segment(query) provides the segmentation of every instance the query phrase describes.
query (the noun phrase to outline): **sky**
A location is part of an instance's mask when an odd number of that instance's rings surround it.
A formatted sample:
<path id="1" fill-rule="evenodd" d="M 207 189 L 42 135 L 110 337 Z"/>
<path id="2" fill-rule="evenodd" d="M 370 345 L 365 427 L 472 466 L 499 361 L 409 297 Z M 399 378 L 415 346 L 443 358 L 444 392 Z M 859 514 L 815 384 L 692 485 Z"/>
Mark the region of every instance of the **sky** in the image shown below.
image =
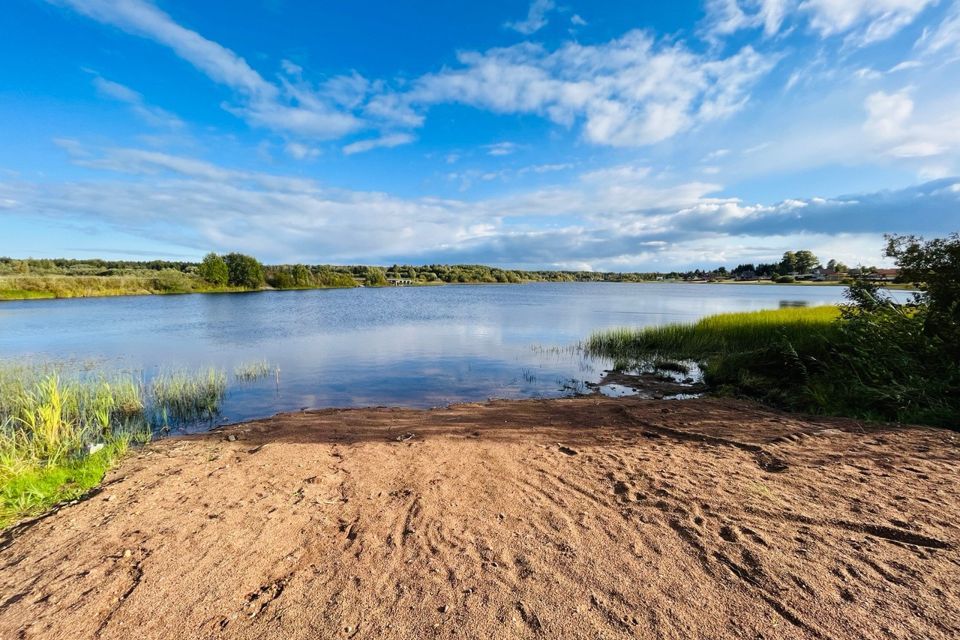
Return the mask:
<path id="1" fill-rule="evenodd" d="M 393 1 L 232 0 L 229 4 L 172 0 L 6 0 L 0 17 L 0 256 L 197 259 L 210 251 L 251 253 L 267 263 L 381 264 L 480 263 L 515 268 L 652 271 L 776 261 L 785 250 L 804 249 L 854 265 L 883 265 L 883 233 L 908 233 L 934 237 L 960 230 L 960 0 L 721 0 L 660 2 L 583 0 Z"/>

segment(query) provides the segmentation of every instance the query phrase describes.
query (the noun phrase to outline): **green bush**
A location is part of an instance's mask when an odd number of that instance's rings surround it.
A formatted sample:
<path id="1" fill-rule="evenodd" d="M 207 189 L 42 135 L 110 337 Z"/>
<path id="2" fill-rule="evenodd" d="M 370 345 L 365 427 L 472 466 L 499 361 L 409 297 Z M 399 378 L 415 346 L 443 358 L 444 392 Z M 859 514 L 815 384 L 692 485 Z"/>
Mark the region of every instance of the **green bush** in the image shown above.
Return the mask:
<path id="1" fill-rule="evenodd" d="M 199 267 L 197 272 L 202 279 L 214 286 L 221 287 L 227 285 L 229 278 L 229 273 L 226 261 L 215 253 L 209 253 L 203 260 Z"/>
<path id="2" fill-rule="evenodd" d="M 228 283 L 232 286 L 250 289 L 260 289 L 265 283 L 265 278 L 264 269 L 260 262 L 253 257 L 238 253 L 229 253 L 224 259 L 228 269 Z"/>

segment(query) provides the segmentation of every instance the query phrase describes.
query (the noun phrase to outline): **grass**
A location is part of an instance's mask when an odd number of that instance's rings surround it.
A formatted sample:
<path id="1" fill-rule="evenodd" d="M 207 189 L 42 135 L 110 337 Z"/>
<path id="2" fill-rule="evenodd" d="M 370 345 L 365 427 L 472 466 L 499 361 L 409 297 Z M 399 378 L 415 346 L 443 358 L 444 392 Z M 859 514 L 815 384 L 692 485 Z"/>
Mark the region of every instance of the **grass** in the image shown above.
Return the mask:
<path id="1" fill-rule="evenodd" d="M 238 382 L 251 382 L 267 378 L 275 372 L 276 368 L 272 366 L 265 360 L 254 361 L 256 362 L 241 363 L 234 368 L 234 379 Z"/>
<path id="2" fill-rule="evenodd" d="M 215 369 L 187 372 L 160 373 L 146 386 L 138 376 L 128 373 L 107 374 L 93 370 L 71 369 L 53 365 L 20 365 L 0 364 L 0 530 L 25 517 L 38 514 L 60 502 L 78 497 L 98 484 L 107 470 L 123 457 L 131 444 L 146 442 L 155 430 L 165 428 L 172 424 L 212 418 L 217 414 L 226 389 L 226 373 Z"/>
<path id="3" fill-rule="evenodd" d="M 699 359 L 732 352 L 764 348 L 786 341 L 798 346 L 802 346 L 831 334 L 840 310 L 836 306 L 789 308 L 751 312 L 722 314 L 707 317 L 692 323 L 639 328 L 612 329 L 595 333 L 589 339 L 586 346 L 588 352 L 618 360 L 625 360 L 658 354 L 672 358 Z"/>
<path id="4" fill-rule="evenodd" d="M 180 424 L 202 420 L 209 420 L 216 416 L 226 391 L 226 374 L 221 370 L 213 368 L 199 370 L 195 372 L 181 371 L 160 374 L 153 379 L 150 388 L 150 397 L 153 402 L 153 413 L 157 417 L 156 421 L 169 428 L 170 424 Z"/>
<path id="5" fill-rule="evenodd" d="M 813 413 L 957 428 L 957 417 L 960 413 L 960 367 L 950 354 L 949 345 L 924 330 L 923 315 L 916 307 L 891 305 L 872 310 L 847 306 L 842 314 L 839 307 L 792 308 L 711 316 L 693 323 L 603 331 L 593 334 L 584 347 L 589 354 L 611 358 L 618 370 L 639 369 L 645 363 L 674 358 L 699 362 L 705 379 L 715 392 L 753 398 L 787 409 Z"/>

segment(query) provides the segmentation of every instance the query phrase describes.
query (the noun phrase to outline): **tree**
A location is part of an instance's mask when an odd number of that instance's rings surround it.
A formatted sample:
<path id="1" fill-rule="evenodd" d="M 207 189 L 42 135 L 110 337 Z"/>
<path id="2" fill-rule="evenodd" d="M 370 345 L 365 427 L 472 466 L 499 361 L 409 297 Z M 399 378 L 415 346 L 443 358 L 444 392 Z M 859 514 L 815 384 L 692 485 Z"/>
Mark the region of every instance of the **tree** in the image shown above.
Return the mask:
<path id="1" fill-rule="evenodd" d="M 260 262 L 253 257 L 238 253 L 229 253 L 224 259 L 228 269 L 228 281 L 231 286 L 241 287 L 251 289 L 256 289 L 262 287 L 265 281 L 264 269 Z"/>
<path id="2" fill-rule="evenodd" d="M 783 254 L 783 257 L 780 263 L 780 270 L 786 274 L 797 272 L 797 260 L 795 252 L 791 251 L 788 251 Z"/>
<path id="3" fill-rule="evenodd" d="M 203 260 L 198 270 L 200 277 L 207 282 L 215 286 L 226 286 L 229 277 L 227 264 L 221 257 L 211 251 Z"/>
<path id="4" fill-rule="evenodd" d="M 383 269 L 379 267 L 368 267 L 365 277 L 365 282 L 367 286 L 383 286 L 387 284 L 386 276 Z"/>
<path id="5" fill-rule="evenodd" d="M 305 265 L 297 264 L 292 269 L 292 278 L 295 286 L 300 287 L 306 287 L 313 286 L 314 280 L 312 273 Z"/>
<path id="6" fill-rule="evenodd" d="M 802 250 L 795 253 L 795 265 L 798 272 L 802 274 L 807 273 L 819 265 L 819 259 L 810 251 L 806 250 Z"/>
<path id="7" fill-rule="evenodd" d="M 925 241 L 922 237 L 887 235 L 886 257 L 894 258 L 899 269 L 899 279 L 917 284 L 921 292 L 916 296 L 916 303 L 927 308 L 924 318 L 924 332 L 929 336 L 935 336 L 943 341 L 944 350 L 952 354 L 955 358 L 960 359 L 960 235 L 956 232 L 944 238 Z"/>

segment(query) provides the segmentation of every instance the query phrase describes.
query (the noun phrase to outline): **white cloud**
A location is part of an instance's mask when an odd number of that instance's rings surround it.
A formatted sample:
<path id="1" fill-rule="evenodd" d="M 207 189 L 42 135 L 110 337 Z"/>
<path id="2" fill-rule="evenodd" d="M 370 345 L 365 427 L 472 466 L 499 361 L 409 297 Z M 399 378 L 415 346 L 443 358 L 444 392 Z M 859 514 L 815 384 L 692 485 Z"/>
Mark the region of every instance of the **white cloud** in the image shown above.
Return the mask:
<path id="1" fill-rule="evenodd" d="M 68 6 L 80 13 L 100 22 L 114 26 L 133 34 L 153 40 L 169 48 L 215 81 L 236 90 L 241 98 L 241 104 L 229 107 L 230 111 L 244 118 L 253 125 L 320 138 L 336 138 L 362 128 L 363 123 L 353 115 L 337 109 L 330 97 L 320 92 L 308 92 L 285 81 L 281 87 L 267 81 L 242 58 L 230 50 L 178 24 L 167 14 L 145 0 L 47 0 Z"/>
<path id="2" fill-rule="evenodd" d="M 302 160 L 315 158 L 322 154 L 320 150 L 298 142 L 293 141 L 287 143 L 284 148 L 285 152 L 292 157 L 298 160 Z"/>
<path id="3" fill-rule="evenodd" d="M 707 0 L 705 30 L 708 39 L 729 35 L 744 29 L 762 28 L 765 36 L 769 37 L 778 33 L 787 15 L 795 6 L 797 0 Z"/>
<path id="4" fill-rule="evenodd" d="M 614 146 L 635 146 L 656 143 L 706 122 L 728 116 L 743 107 L 755 82 L 772 68 L 776 60 L 747 47 L 726 58 L 715 58 L 697 54 L 678 43 L 658 43 L 643 31 L 631 31 L 622 37 L 596 46 L 567 43 L 554 51 L 528 43 L 480 52 L 460 52 L 460 66 L 417 78 L 405 93 L 377 96 L 370 102 L 370 109 L 393 118 L 415 117 L 417 109 L 440 103 L 461 103 L 503 114 L 533 113 L 566 127 L 582 121 L 584 138 L 593 143 Z"/>
<path id="5" fill-rule="evenodd" d="M 83 182 L 30 182 L 16 177 L 0 182 L 0 214 L 43 218 L 89 230 L 109 227 L 126 233 L 191 248 L 195 252 L 241 250 L 271 261 L 301 260 L 315 262 L 461 261 L 540 266 L 562 261 L 600 268 L 614 264 L 626 268 L 659 268 L 708 261 L 755 261 L 801 244 L 816 251 L 831 246 L 831 255 L 851 263 L 876 262 L 883 232 L 947 233 L 960 223 L 960 180 L 953 178 L 897 191 L 830 198 L 809 198 L 764 204 L 714 196 L 720 185 L 695 182 L 668 183 L 645 166 L 623 165 L 592 171 L 560 185 L 475 201 L 427 197 L 401 198 L 382 193 L 325 188 L 310 180 L 232 169 L 200 160 L 134 149 L 89 150 L 75 142 L 63 141 L 76 163 L 109 173 Z M 557 219 L 548 229 L 528 221 Z"/>
<path id="6" fill-rule="evenodd" d="M 516 143 L 505 141 L 484 146 L 490 156 L 503 156 L 510 155 L 516 152 L 519 147 Z"/>
<path id="7" fill-rule="evenodd" d="M 942 53 L 952 56 L 960 56 L 960 1 L 954 0 L 950 10 L 940 23 L 932 28 L 925 28 L 922 36 L 915 45 L 923 53 L 927 55 Z"/>
<path id="8" fill-rule="evenodd" d="M 934 108 L 934 113 L 940 114 L 935 118 L 914 116 L 915 104 L 909 88 L 895 93 L 876 92 L 869 95 L 863 103 L 868 115 L 863 127 L 885 155 L 900 159 L 925 158 L 960 151 L 960 117 L 954 109 Z M 925 167 L 924 172 L 929 173 L 929 169 Z"/>
<path id="9" fill-rule="evenodd" d="M 507 22 L 505 26 L 518 32 L 525 35 L 529 35 L 541 29 L 548 23 L 547 14 L 555 8 L 555 4 L 554 0 L 532 0 L 528 12 L 527 16 L 523 21 Z"/>
<path id="10" fill-rule="evenodd" d="M 762 28 L 765 36 L 770 37 L 780 32 L 784 23 L 792 16 L 806 19 L 810 28 L 824 38 L 844 34 L 847 43 L 856 46 L 863 46 L 887 39 L 911 23 L 926 8 L 935 4 L 939 0 L 708 0 L 706 16 L 703 27 L 706 37 L 712 39 L 732 34 L 740 30 Z"/>
<path id="11" fill-rule="evenodd" d="M 100 95 L 129 105 L 135 114 L 150 125 L 175 130 L 182 129 L 184 125 L 183 121 L 173 114 L 161 108 L 147 104 L 141 94 L 126 86 L 106 79 L 97 75 L 93 80 L 93 84 Z"/>
<path id="12" fill-rule="evenodd" d="M 411 143 L 416 140 L 413 135 L 405 133 L 389 134 L 376 138 L 358 141 L 347 145 L 343 147 L 343 152 L 348 155 L 369 151 L 378 148 L 391 148 Z"/>
<path id="13" fill-rule="evenodd" d="M 645 32 L 633 31 L 608 42 L 585 46 L 571 41 L 552 51 L 529 43 L 481 52 L 461 52 L 458 66 L 400 83 L 402 90 L 389 90 L 382 81 L 370 81 L 356 73 L 337 76 L 315 85 L 305 80 L 300 66 L 284 59 L 277 82 L 267 81 L 241 57 L 229 49 L 176 23 L 169 15 L 145 0 L 48 0 L 68 6 L 86 16 L 164 45 L 214 80 L 235 90 L 237 99 L 223 107 L 255 126 L 310 139 L 335 139 L 364 130 L 414 129 L 424 125 L 423 111 L 438 103 L 460 103 L 501 113 L 534 113 L 566 127 L 582 122 L 584 138 L 593 143 L 615 146 L 637 146 L 658 142 L 709 121 L 728 116 L 743 107 L 755 82 L 772 68 L 777 58 L 763 55 L 748 46 L 727 57 L 696 53 L 682 44 L 668 40 L 659 43 Z M 367 149 L 398 141 L 397 133 L 381 136 L 382 144 L 355 143 L 350 149 Z M 550 4 L 537 0 L 531 6 L 531 17 L 543 21 Z M 773 0 L 764 0 L 763 16 L 775 16 Z"/>
<path id="14" fill-rule="evenodd" d="M 574 26 L 587 26 L 588 22 L 578 14 L 572 14 L 570 21 Z"/>
<path id="15" fill-rule="evenodd" d="M 848 33 L 848 41 L 857 45 L 866 45 L 887 39 L 912 22 L 924 9 L 937 3 L 938 0 L 804 0 L 800 6 L 800 10 L 808 14 L 811 28 L 824 37 Z"/>

